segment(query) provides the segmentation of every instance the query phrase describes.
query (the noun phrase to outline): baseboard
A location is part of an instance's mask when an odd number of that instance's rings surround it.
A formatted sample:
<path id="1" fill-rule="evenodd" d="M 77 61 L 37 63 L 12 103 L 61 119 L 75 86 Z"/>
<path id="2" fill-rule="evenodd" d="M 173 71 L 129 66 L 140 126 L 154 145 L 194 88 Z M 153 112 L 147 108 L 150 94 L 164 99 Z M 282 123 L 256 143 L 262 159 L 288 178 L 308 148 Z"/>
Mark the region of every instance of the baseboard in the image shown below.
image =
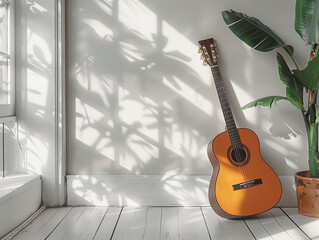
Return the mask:
<path id="1" fill-rule="evenodd" d="M 207 175 L 181 175 L 173 176 L 151 175 L 67 175 L 67 204 L 71 206 L 209 206 L 207 194 L 211 176 Z M 282 197 L 277 206 L 293 207 L 296 206 L 294 184 L 294 180 L 292 176 L 280 176 L 283 189 Z"/>

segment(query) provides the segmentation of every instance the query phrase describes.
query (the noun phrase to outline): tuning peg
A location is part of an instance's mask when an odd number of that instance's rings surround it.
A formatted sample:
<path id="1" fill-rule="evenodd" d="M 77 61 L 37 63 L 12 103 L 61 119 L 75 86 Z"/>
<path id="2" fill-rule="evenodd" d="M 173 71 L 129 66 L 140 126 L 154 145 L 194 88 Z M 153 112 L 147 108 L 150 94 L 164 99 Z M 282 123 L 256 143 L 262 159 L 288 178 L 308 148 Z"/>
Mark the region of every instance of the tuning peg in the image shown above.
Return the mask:
<path id="1" fill-rule="evenodd" d="M 202 53 L 203 52 L 201 46 L 199 46 L 198 53 Z"/>
<path id="2" fill-rule="evenodd" d="M 207 62 L 205 58 L 203 61 L 203 65 L 206 66 L 207 66 Z"/>
<path id="3" fill-rule="evenodd" d="M 201 53 L 200 59 L 206 59 L 204 57 L 204 53 Z"/>

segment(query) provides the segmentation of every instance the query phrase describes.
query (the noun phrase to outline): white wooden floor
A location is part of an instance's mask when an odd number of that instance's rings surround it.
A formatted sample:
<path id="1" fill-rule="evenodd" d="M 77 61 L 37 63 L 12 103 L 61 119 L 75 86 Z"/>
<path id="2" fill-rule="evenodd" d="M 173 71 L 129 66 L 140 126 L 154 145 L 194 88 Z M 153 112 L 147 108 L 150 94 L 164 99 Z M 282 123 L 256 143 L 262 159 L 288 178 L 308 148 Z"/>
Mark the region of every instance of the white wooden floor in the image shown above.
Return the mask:
<path id="1" fill-rule="evenodd" d="M 66 207 L 64 208 L 48 208 L 36 219 L 16 236 L 15 235 L 14 240 L 37 240 L 48 239 L 52 240 L 67 239 L 81 239 L 85 240 L 96 239 L 107 239 L 117 240 L 121 239 L 130 240 L 157 240 L 161 239 L 172 240 L 208 240 L 212 239 L 217 240 L 242 240 L 259 239 L 268 240 L 272 239 L 279 240 L 288 240 L 319 239 L 319 219 L 305 217 L 298 214 L 296 208 L 275 208 L 263 214 L 243 220 L 228 220 L 218 217 L 209 207 L 146 207 L 142 208 L 114 207 L 105 208 L 99 207 Z"/>

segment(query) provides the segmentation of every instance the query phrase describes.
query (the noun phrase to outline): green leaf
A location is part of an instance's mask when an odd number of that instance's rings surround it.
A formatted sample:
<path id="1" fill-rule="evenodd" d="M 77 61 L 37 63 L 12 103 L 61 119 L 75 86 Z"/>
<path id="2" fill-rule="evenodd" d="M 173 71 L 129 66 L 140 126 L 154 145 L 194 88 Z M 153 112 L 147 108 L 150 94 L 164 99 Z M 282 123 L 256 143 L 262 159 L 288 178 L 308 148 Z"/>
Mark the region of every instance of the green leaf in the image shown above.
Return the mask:
<path id="1" fill-rule="evenodd" d="M 318 125 L 319 121 L 319 105 L 315 104 L 316 114 L 316 118 L 315 123 L 317 123 Z"/>
<path id="2" fill-rule="evenodd" d="M 310 90 L 317 90 L 319 87 L 319 54 L 317 54 L 317 55 L 312 61 L 308 62 L 308 64 L 306 68 L 302 70 L 293 70 L 294 75 L 295 77 L 302 85 Z"/>
<path id="3" fill-rule="evenodd" d="M 319 1 L 317 0 L 296 0 L 295 11 L 295 29 L 296 31 L 304 41 L 311 45 L 315 43 L 318 43 L 319 39 Z"/>
<path id="4" fill-rule="evenodd" d="M 233 33 L 248 45 L 253 48 L 259 51 L 267 52 L 280 47 L 284 47 L 287 52 L 291 55 L 293 54 L 293 48 L 285 44 L 269 27 L 265 25 L 259 20 L 253 17 L 250 17 L 242 13 L 237 12 L 232 10 L 227 10 L 222 12 L 223 19 Z"/>
<path id="5" fill-rule="evenodd" d="M 298 86 L 286 62 L 282 56 L 281 54 L 277 53 L 277 59 L 279 75 L 281 80 L 286 86 L 286 95 L 288 100 L 296 107 L 301 110 L 304 110 L 301 98 L 299 92 Z"/>
<path id="6" fill-rule="evenodd" d="M 277 103 L 277 101 L 282 100 L 287 100 L 287 98 L 286 97 L 278 96 L 270 96 L 268 97 L 260 98 L 260 99 L 253 101 L 249 103 L 242 107 L 242 109 L 246 109 L 259 106 L 267 106 L 271 107 L 272 105 Z"/>
<path id="7" fill-rule="evenodd" d="M 284 48 L 288 53 L 291 57 L 292 56 L 294 52 L 294 48 L 290 45 L 285 46 Z"/>
<path id="8" fill-rule="evenodd" d="M 316 156 L 318 151 L 318 123 L 311 123 L 310 126 L 309 130 L 307 133 L 308 137 L 309 153 L 309 163 L 310 177 L 319 177 L 319 173 L 318 170 L 319 166 L 319 162 Z"/>

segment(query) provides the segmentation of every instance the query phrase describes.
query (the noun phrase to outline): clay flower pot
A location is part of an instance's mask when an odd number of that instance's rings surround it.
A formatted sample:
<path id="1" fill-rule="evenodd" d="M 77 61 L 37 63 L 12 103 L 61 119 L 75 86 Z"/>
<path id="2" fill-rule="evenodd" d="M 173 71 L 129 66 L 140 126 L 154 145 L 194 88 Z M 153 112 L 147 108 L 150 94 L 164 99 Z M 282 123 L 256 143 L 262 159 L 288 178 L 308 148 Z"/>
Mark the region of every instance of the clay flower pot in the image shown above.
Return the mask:
<path id="1" fill-rule="evenodd" d="M 300 214 L 311 217 L 319 217 L 319 178 L 310 178 L 309 171 L 303 171 L 295 174 L 295 180 L 296 190 L 298 205 L 298 209 Z"/>

